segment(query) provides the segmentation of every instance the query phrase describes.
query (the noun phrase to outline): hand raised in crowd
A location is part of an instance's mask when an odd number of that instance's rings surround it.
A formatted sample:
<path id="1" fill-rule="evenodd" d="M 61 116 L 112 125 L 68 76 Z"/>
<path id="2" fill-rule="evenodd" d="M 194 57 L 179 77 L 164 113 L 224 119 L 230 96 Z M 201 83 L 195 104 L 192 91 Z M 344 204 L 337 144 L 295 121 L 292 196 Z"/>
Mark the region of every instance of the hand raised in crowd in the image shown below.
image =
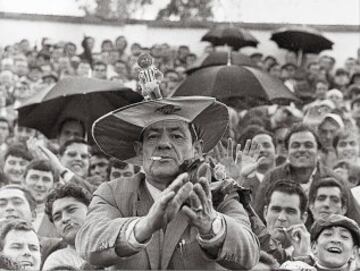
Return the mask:
<path id="1" fill-rule="evenodd" d="M 193 184 L 189 182 L 187 173 L 183 173 L 176 178 L 165 190 L 161 192 L 159 199 L 154 202 L 147 215 L 136 224 L 135 229 L 135 238 L 140 242 L 144 242 L 150 238 L 152 234 L 163 227 L 165 227 L 176 215 L 180 211 L 182 206 L 188 199 L 190 195 L 193 190 Z"/>
<path id="2" fill-rule="evenodd" d="M 230 137 L 228 140 L 227 150 L 220 141 L 214 149 L 215 156 L 218 162 L 224 165 L 226 172 L 227 176 L 232 178 L 236 180 L 242 177 L 246 177 L 255 171 L 263 158 L 264 159 L 266 158 L 262 157 L 259 158 L 260 152 L 259 146 L 254 142 L 248 139 L 242 152 L 241 149 L 241 145 L 237 144 L 235 148 L 235 159 L 234 156 L 234 142 Z"/>
<path id="3" fill-rule="evenodd" d="M 194 226 L 198 228 L 200 235 L 206 234 L 210 232 L 211 228 L 211 222 L 215 219 L 217 214 L 213 207 L 209 182 L 205 177 L 201 177 L 199 181 L 194 185 L 193 190 L 190 195 L 190 207 L 185 205 L 182 207 L 182 211 L 186 214 L 189 219 L 189 223 Z"/>
<path id="4" fill-rule="evenodd" d="M 294 248 L 293 256 L 303 256 L 310 255 L 311 253 L 311 247 L 310 234 L 303 223 L 299 224 L 293 225 L 286 229 L 285 234 L 288 239 Z"/>

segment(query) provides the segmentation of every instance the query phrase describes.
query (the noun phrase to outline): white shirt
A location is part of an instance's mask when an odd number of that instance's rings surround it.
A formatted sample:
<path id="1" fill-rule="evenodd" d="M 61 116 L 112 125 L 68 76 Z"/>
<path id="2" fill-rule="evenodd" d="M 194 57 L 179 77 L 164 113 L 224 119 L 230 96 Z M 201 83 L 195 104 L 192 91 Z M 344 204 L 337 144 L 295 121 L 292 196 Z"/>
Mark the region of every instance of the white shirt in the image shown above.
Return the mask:
<path id="1" fill-rule="evenodd" d="M 65 248 L 57 250 L 48 256 L 43 266 L 43 270 L 49 270 L 59 266 L 70 266 L 74 267 L 78 269 L 86 262 L 79 256 L 74 248 L 70 246 L 68 246 Z"/>

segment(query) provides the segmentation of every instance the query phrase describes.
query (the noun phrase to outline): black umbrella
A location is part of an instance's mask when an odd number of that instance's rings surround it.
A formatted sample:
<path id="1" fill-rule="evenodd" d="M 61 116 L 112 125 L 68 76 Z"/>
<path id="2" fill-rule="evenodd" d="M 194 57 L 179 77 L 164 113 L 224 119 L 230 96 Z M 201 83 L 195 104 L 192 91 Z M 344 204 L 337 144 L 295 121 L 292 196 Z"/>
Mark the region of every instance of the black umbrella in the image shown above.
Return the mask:
<path id="1" fill-rule="evenodd" d="M 49 138 L 55 138 L 58 133 L 59 126 L 66 118 L 73 118 L 82 121 L 85 125 L 87 134 L 90 135 L 92 123 L 101 116 L 120 107 L 133 103 L 142 101 L 143 97 L 129 88 L 117 82 L 97 79 L 93 78 L 73 77 L 69 77 L 61 80 L 52 88 L 42 90 L 29 100 L 23 105 L 17 109 L 19 113 L 19 125 L 36 129 L 40 131 Z"/>
<path id="2" fill-rule="evenodd" d="M 309 53 L 313 53 L 317 54 L 324 50 L 332 49 L 333 42 L 329 40 L 320 33 L 317 29 L 307 26 L 287 26 L 280 29 L 272 33 L 271 40 L 275 41 L 278 45 L 281 48 L 296 52 Z"/>
<path id="3" fill-rule="evenodd" d="M 225 65 L 229 63 L 233 65 L 244 66 L 251 66 L 256 67 L 256 65 L 250 57 L 246 55 L 236 52 L 231 52 L 229 60 L 229 53 L 227 52 L 212 52 L 209 54 L 207 54 L 203 57 L 198 59 L 191 68 L 186 71 L 188 75 L 194 72 L 195 71 L 203 68 L 212 66 Z"/>
<path id="4" fill-rule="evenodd" d="M 231 47 L 235 50 L 245 47 L 249 46 L 253 47 L 257 47 L 258 41 L 250 32 L 244 29 L 230 25 L 220 25 L 216 26 L 210 30 L 202 37 L 201 41 L 207 41 L 216 46 L 221 46 L 226 45 Z"/>
<path id="5" fill-rule="evenodd" d="M 242 98 L 251 99 L 260 103 L 279 102 L 285 102 L 298 101 L 297 97 L 278 79 L 265 72 L 253 67 L 230 65 L 225 65 L 221 66 L 217 66 L 204 68 L 197 71 L 188 76 L 176 89 L 173 94 L 173 96 L 188 96 L 195 95 L 212 96 L 222 101 L 235 98 Z"/>

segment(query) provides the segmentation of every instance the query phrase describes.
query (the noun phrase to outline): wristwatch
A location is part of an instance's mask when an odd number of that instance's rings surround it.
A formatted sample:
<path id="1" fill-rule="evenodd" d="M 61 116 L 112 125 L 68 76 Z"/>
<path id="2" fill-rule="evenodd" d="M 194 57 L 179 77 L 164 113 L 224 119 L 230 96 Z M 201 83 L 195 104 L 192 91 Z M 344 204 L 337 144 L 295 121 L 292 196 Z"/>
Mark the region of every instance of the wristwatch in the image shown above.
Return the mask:
<path id="1" fill-rule="evenodd" d="M 210 231 L 209 233 L 202 235 L 199 236 L 203 239 L 204 239 L 208 240 L 213 238 L 219 234 L 221 230 L 222 226 L 222 220 L 220 216 L 218 214 L 215 219 L 212 221 Z"/>

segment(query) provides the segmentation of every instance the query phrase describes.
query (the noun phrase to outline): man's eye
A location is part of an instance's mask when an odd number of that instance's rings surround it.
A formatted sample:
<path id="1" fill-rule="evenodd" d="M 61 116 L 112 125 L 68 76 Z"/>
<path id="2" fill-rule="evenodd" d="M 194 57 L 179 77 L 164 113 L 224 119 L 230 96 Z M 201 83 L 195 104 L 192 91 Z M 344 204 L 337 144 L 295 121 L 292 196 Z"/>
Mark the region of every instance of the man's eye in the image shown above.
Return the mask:
<path id="1" fill-rule="evenodd" d="M 178 134 L 174 134 L 171 136 L 175 139 L 181 139 L 184 137 L 182 135 Z"/>

